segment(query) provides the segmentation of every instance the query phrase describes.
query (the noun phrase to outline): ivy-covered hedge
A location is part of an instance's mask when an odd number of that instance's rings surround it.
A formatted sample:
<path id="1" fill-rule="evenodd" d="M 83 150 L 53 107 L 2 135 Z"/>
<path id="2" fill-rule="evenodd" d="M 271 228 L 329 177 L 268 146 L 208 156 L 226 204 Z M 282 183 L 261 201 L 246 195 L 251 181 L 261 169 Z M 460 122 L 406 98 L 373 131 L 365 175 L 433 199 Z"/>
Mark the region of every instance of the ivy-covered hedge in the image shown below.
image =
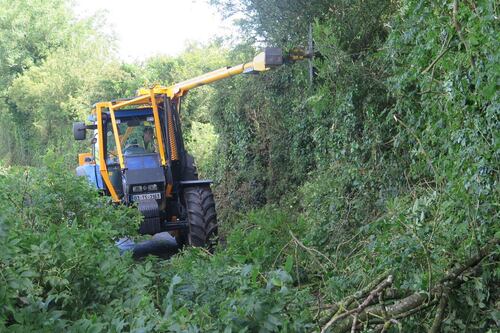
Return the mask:
<path id="1" fill-rule="evenodd" d="M 402 323 L 404 330 L 419 331 L 435 325 L 445 331 L 485 331 L 499 324 L 498 295 L 499 272 L 496 244 L 482 267 L 465 273 L 464 282 L 442 297 L 441 282 L 453 267 L 466 262 L 491 244 L 498 243 L 498 183 L 500 112 L 499 96 L 498 7 L 494 1 L 345 1 L 312 1 L 304 9 L 300 1 L 258 1 L 242 1 L 247 18 L 242 27 L 265 36 L 269 43 L 278 45 L 303 43 L 308 21 L 313 23 L 316 52 L 314 85 L 308 87 L 305 67 L 284 68 L 260 78 L 227 82 L 219 94 L 213 121 L 219 134 L 217 175 L 225 209 L 240 211 L 274 203 L 303 217 L 308 226 L 303 238 L 306 245 L 318 250 L 333 261 L 325 263 L 329 273 L 322 273 L 321 289 L 326 302 L 337 302 L 367 285 L 379 274 L 394 272 L 394 285 L 403 290 L 420 291 L 431 295 L 428 308 Z M 440 299 L 446 299 L 442 318 L 435 319 Z M 212 1 L 229 10 L 235 1 Z M 310 271 L 321 271 L 313 261 Z"/>

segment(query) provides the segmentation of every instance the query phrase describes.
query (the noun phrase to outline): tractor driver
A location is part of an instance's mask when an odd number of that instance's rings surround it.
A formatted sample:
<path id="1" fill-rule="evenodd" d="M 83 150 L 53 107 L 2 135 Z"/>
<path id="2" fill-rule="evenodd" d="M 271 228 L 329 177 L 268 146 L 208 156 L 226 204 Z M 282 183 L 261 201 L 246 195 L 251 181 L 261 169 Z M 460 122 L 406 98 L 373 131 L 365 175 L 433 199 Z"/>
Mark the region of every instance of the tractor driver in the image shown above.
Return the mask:
<path id="1" fill-rule="evenodd" d="M 154 133 L 153 128 L 149 126 L 145 126 L 143 132 L 143 136 L 144 148 L 147 153 L 151 153 L 155 152 L 154 141 Z"/>

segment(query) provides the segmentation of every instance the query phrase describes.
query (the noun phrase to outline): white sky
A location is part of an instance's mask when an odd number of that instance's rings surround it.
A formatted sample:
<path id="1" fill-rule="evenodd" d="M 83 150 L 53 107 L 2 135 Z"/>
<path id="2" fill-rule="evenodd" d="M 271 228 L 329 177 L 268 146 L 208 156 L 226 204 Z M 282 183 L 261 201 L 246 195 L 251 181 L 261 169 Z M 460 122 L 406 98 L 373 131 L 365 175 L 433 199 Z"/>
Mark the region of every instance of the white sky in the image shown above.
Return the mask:
<path id="1" fill-rule="evenodd" d="M 157 54 L 177 55 L 182 51 L 188 41 L 195 41 L 206 42 L 218 35 L 226 36 L 234 34 L 236 30 L 230 23 L 224 22 L 214 8 L 208 4 L 206 0 L 74 0 L 77 17 L 88 17 L 99 11 L 106 11 L 105 15 L 111 28 L 118 40 L 118 50 L 120 58 L 126 61 L 142 60 Z"/>

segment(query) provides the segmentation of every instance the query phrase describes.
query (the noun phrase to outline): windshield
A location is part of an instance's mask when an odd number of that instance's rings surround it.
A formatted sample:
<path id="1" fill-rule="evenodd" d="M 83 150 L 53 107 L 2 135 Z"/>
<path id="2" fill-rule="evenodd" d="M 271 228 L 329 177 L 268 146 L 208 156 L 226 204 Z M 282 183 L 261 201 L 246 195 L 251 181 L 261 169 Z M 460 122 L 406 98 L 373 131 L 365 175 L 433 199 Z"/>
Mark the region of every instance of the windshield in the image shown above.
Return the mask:
<path id="1" fill-rule="evenodd" d="M 123 156 L 129 156 L 153 153 L 158 152 L 157 147 L 156 136 L 154 128 L 154 122 L 152 117 L 132 117 L 134 118 L 121 119 L 117 119 L 117 123 Z M 107 157 L 112 164 L 113 161 L 117 162 L 117 150 L 111 123 L 108 121 L 106 134 L 107 138 Z"/>

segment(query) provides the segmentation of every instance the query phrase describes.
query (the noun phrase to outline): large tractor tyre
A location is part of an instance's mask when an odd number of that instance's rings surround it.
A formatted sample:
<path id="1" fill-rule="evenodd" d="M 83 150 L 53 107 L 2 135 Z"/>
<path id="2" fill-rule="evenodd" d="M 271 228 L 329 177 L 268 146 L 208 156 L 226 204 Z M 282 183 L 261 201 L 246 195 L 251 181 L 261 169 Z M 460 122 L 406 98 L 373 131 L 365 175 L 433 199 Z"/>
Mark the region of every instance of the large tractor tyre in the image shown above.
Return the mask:
<path id="1" fill-rule="evenodd" d="M 190 154 L 186 154 L 185 161 L 185 165 L 182 174 L 182 180 L 188 181 L 189 180 L 198 180 L 198 175 L 197 168 L 194 161 L 194 157 Z"/>
<path id="2" fill-rule="evenodd" d="M 187 236 L 187 243 L 192 246 L 199 247 L 205 247 L 212 251 L 217 243 L 217 235 L 218 229 L 214 198 L 211 189 L 208 187 L 189 187 L 184 190 L 184 195 L 187 213 L 189 228 L 189 232 Z"/>

